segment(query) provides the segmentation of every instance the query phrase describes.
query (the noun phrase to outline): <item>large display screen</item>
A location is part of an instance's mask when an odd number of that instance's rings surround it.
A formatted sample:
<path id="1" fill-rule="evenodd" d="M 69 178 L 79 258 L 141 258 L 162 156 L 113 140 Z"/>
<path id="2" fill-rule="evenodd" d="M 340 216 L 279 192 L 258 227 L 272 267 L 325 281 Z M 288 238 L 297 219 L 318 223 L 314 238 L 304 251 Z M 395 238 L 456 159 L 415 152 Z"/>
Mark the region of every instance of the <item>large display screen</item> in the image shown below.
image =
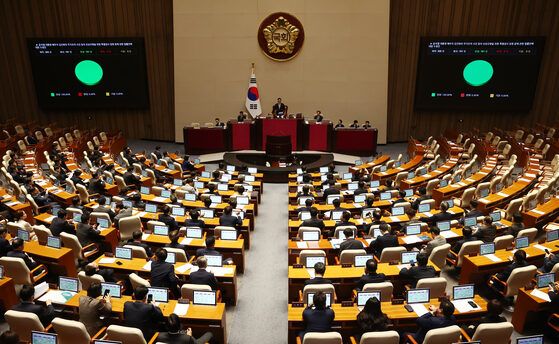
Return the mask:
<path id="1" fill-rule="evenodd" d="M 72 38 L 70 39 L 34 38 L 28 40 L 30 57 L 37 96 L 40 107 L 46 109 L 79 109 L 102 108 L 146 108 L 149 104 L 148 99 L 144 42 L 143 38 Z"/>
<path id="2" fill-rule="evenodd" d="M 531 109 L 538 78 L 541 57 L 544 46 L 543 37 L 504 38 L 454 37 L 436 38 L 422 37 L 421 42 L 416 86 L 415 107 L 419 110 L 456 110 L 479 111 L 514 111 L 525 112 Z"/>

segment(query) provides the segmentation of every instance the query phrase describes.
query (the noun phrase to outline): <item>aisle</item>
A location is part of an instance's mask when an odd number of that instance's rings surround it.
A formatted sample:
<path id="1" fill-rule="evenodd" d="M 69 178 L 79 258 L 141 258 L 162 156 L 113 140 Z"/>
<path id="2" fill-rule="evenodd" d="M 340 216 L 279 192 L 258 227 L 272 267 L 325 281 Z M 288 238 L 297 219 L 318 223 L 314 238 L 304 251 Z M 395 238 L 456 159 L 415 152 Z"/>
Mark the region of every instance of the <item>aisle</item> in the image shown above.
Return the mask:
<path id="1" fill-rule="evenodd" d="M 265 184 L 262 202 L 259 206 L 259 211 L 255 224 L 255 231 L 251 233 L 251 249 L 246 252 L 246 267 L 244 275 L 238 279 L 239 285 L 239 301 L 236 307 L 227 309 L 227 322 L 228 342 L 232 344 L 261 343 L 286 343 L 287 333 L 287 222 L 288 197 L 286 184 Z"/>

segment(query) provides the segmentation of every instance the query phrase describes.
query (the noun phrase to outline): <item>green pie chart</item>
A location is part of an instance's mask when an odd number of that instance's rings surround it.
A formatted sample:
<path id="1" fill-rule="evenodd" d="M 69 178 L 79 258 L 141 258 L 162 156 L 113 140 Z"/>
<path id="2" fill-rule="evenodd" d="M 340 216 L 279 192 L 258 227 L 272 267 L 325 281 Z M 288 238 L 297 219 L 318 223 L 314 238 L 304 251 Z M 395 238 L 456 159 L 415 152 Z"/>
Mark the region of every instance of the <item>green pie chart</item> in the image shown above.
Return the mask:
<path id="1" fill-rule="evenodd" d="M 74 71 L 77 78 L 80 82 L 88 86 L 93 86 L 100 82 L 103 76 L 103 70 L 101 66 L 97 62 L 90 60 L 83 60 L 78 63 L 75 67 Z"/>
<path id="2" fill-rule="evenodd" d="M 492 65 L 488 62 L 484 60 L 474 60 L 466 65 L 463 71 L 463 75 L 464 79 L 469 85 L 474 86 L 481 86 L 485 84 L 492 78 L 494 70 Z"/>

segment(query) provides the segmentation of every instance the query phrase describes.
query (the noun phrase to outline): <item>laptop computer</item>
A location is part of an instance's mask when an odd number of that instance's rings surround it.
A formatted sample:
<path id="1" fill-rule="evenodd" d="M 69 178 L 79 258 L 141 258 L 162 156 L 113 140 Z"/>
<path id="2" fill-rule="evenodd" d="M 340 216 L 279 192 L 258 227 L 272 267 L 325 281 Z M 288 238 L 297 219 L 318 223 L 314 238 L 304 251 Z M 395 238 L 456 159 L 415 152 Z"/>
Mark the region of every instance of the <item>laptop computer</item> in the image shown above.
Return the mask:
<path id="1" fill-rule="evenodd" d="M 182 179 L 175 179 L 177 178 L 173 179 L 173 185 L 176 186 L 182 186 L 183 184 L 183 183 Z"/>
<path id="2" fill-rule="evenodd" d="M 170 264 L 175 264 L 176 262 L 176 254 L 173 252 L 167 252 L 167 257 L 165 261 L 166 262 Z"/>
<path id="3" fill-rule="evenodd" d="M 519 237 L 515 239 L 515 248 L 518 249 L 522 249 L 528 247 L 530 243 L 529 242 L 529 238 L 527 237 Z"/>
<path id="4" fill-rule="evenodd" d="M 75 293 L 77 293 L 79 289 L 79 282 L 77 278 L 68 277 L 64 277 L 60 276 L 59 279 L 59 290 L 63 291 L 67 291 Z"/>
<path id="5" fill-rule="evenodd" d="M 374 181 L 370 181 L 370 186 L 373 188 L 378 188 L 380 185 L 380 181 L 378 180 L 372 180 Z"/>
<path id="6" fill-rule="evenodd" d="M 211 173 L 208 171 L 204 171 L 202 172 L 201 173 L 201 177 L 204 178 L 211 178 Z"/>
<path id="7" fill-rule="evenodd" d="M 205 255 L 207 261 L 207 265 L 210 266 L 219 267 L 223 266 L 223 260 L 221 255 Z"/>
<path id="8" fill-rule="evenodd" d="M 198 239 L 202 238 L 203 234 L 203 232 L 201 228 L 193 227 L 187 227 L 186 230 L 186 237 L 189 238 L 194 238 Z"/>
<path id="9" fill-rule="evenodd" d="M 354 198 L 354 202 L 357 203 L 364 203 L 366 201 L 366 197 L 368 197 L 364 194 L 358 194 L 360 195 L 355 195 Z"/>
<path id="10" fill-rule="evenodd" d="M 237 196 L 236 199 L 237 205 L 248 205 L 250 202 L 250 200 L 248 196 Z"/>
<path id="11" fill-rule="evenodd" d="M 332 205 L 335 199 L 340 200 L 341 196 L 339 195 L 328 195 L 327 200 L 326 198 L 326 202 L 328 205 Z"/>
<path id="12" fill-rule="evenodd" d="M 204 182 L 200 181 L 195 181 L 194 183 L 194 187 L 197 189 L 204 189 L 205 187 L 205 186 Z"/>
<path id="13" fill-rule="evenodd" d="M 61 240 L 59 237 L 53 236 L 48 236 L 47 238 L 47 242 L 46 246 L 53 248 L 58 249 L 61 247 Z"/>
<path id="14" fill-rule="evenodd" d="M 535 336 L 531 336 L 521 337 L 517 338 L 516 344 L 544 344 L 544 336 L 542 335 L 533 335 Z"/>
<path id="15" fill-rule="evenodd" d="M 549 242 L 554 241 L 559 239 L 559 230 L 551 230 L 546 233 L 546 241 Z"/>
<path id="16" fill-rule="evenodd" d="M 227 165 L 226 168 L 227 171 L 230 172 L 234 172 L 235 170 L 235 166 L 231 165 Z"/>
<path id="17" fill-rule="evenodd" d="M 490 216 L 493 222 L 496 226 L 501 226 L 503 225 L 499 222 L 501 219 L 501 212 L 499 211 L 495 211 L 491 213 L 490 212 Z"/>
<path id="18" fill-rule="evenodd" d="M 401 252 L 401 260 L 400 260 L 402 264 L 410 264 L 413 262 L 415 263 L 417 260 L 417 256 L 419 253 L 419 251 L 409 251 L 405 252 Z"/>
<path id="19" fill-rule="evenodd" d="M 210 198 L 212 204 L 218 204 L 222 203 L 222 197 L 219 195 L 211 195 Z"/>
<path id="20" fill-rule="evenodd" d="M 149 203 L 145 205 L 145 211 L 149 213 L 156 213 L 157 211 L 157 205 L 155 204 L 149 204 Z"/>
<path id="21" fill-rule="evenodd" d="M 353 191 L 357 189 L 358 187 L 358 183 L 348 183 L 347 186 L 347 190 L 349 191 Z"/>
<path id="22" fill-rule="evenodd" d="M 427 288 L 422 288 L 418 289 L 411 289 L 407 291 L 406 300 L 407 304 L 426 303 L 428 303 L 430 299 L 430 290 Z"/>
<path id="23" fill-rule="evenodd" d="M 185 216 L 185 208 L 181 207 L 172 207 L 171 209 L 173 217 L 174 216 Z"/>
<path id="24" fill-rule="evenodd" d="M 480 255 L 484 255 L 493 254 L 495 253 L 495 244 L 493 243 L 486 243 L 480 245 Z"/>
<path id="25" fill-rule="evenodd" d="M 247 182 L 254 182 L 255 180 L 255 176 L 251 175 L 245 175 L 244 177 L 244 181 Z"/>
<path id="26" fill-rule="evenodd" d="M 464 218 L 464 226 L 467 227 L 475 227 L 477 224 L 477 218 L 475 217 L 468 217 Z"/>
<path id="27" fill-rule="evenodd" d="M 466 284 L 464 285 L 458 285 L 453 287 L 453 300 L 472 299 L 474 298 L 475 294 L 475 289 L 474 284 Z"/>
<path id="28" fill-rule="evenodd" d="M 438 186 L 441 187 L 446 187 L 448 184 L 448 180 L 444 179 L 440 181 Z"/>
<path id="29" fill-rule="evenodd" d="M 407 179 L 413 179 L 415 177 L 415 173 L 413 172 L 409 172 L 407 176 Z"/>
<path id="30" fill-rule="evenodd" d="M 442 201 L 445 202 L 448 206 L 448 208 L 450 208 L 454 207 L 454 201 L 451 199 L 446 200 Z"/>
<path id="31" fill-rule="evenodd" d="M 317 231 L 306 231 L 302 232 L 302 240 L 305 241 L 319 241 L 320 239 L 320 233 Z"/>
<path id="32" fill-rule="evenodd" d="M 116 247 L 115 250 L 115 258 L 122 259 L 128 259 L 128 260 L 132 259 L 132 249 L 128 248 L 120 247 Z"/>
<path id="33" fill-rule="evenodd" d="M 431 204 L 427 203 L 423 203 L 425 204 L 419 204 L 418 208 L 418 212 L 421 213 L 425 213 L 430 211 L 431 209 Z"/>
<path id="34" fill-rule="evenodd" d="M 405 211 L 405 207 L 403 206 L 394 206 L 393 208 L 392 206 L 391 212 L 392 216 L 397 216 L 404 215 Z"/>
<path id="35" fill-rule="evenodd" d="M 161 197 L 166 198 L 170 198 L 171 196 L 171 191 L 169 190 L 162 190 L 161 193 Z"/>
<path id="36" fill-rule="evenodd" d="M 109 294 L 112 298 L 121 298 L 121 287 L 119 284 L 115 283 L 101 282 L 101 286 L 103 293 L 104 296 L 107 290 L 108 290 Z"/>
<path id="37" fill-rule="evenodd" d="M 75 223 L 79 223 L 81 222 L 81 218 L 82 214 L 78 213 L 73 213 L 72 218 L 73 222 Z"/>
<path id="38" fill-rule="evenodd" d="M 96 218 L 96 222 L 97 222 L 100 228 L 109 228 L 109 220 L 104 218 Z"/>
<path id="39" fill-rule="evenodd" d="M 153 234 L 158 235 L 164 236 L 168 236 L 169 231 L 169 227 L 165 225 L 155 225 L 153 230 Z"/>
<path id="40" fill-rule="evenodd" d="M 184 194 L 184 200 L 187 201 L 196 201 L 196 194 L 187 193 L 189 194 Z"/>
<path id="41" fill-rule="evenodd" d="M 331 307 L 332 303 L 332 293 L 325 293 L 326 297 L 326 307 Z M 315 293 L 308 293 L 307 296 L 307 304 L 308 306 L 312 306 L 313 304 L 313 300 Z"/>
<path id="42" fill-rule="evenodd" d="M 305 267 L 310 269 L 314 268 L 315 264 L 320 262 L 326 264 L 326 257 L 322 256 L 308 256 L 307 258 L 306 256 Z"/>
<path id="43" fill-rule="evenodd" d="M 307 220 L 311 218 L 310 212 L 308 211 L 301 211 L 300 213 L 299 211 L 299 216 L 300 220 L 304 221 Z"/>
<path id="44" fill-rule="evenodd" d="M 549 285 L 550 284 L 555 282 L 555 273 L 544 273 L 536 276 L 537 283 L 537 287 L 540 288 L 548 287 Z"/>
<path id="45" fill-rule="evenodd" d="M 414 193 L 413 189 L 406 189 L 404 191 L 405 193 L 405 197 L 411 197 L 415 194 Z"/>
<path id="46" fill-rule="evenodd" d="M 489 189 L 482 189 L 480 192 L 480 198 L 484 198 L 488 196 L 490 191 Z"/>
<path id="47" fill-rule="evenodd" d="M 193 299 L 192 301 L 194 305 L 198 305 L 215 306 L 217 305 L 217 299 L 216 292 L 214 291 L 200 291 L 197 290 L 193 291 Z"/>
<path id="48" fill-rule="evenodd" d="M 214 216 L 214 210 L 212 209 L 200 209 L 200 216 L 203 218 L 213 218 Z"/>
<path id="49" fill-rule="evenodd" d="M 230 185 L 221 183 L 217 185 L 218 192 L 219 191 L 228 191 L 229 187 L 229 186 Z"/>
<path id="50" fill-rule="evenodd" d="M 337 221 L 341 219 L 344 212 L 344 211 L 339 210 L 337 211 L 331 211 L 331 219 L 335 221 Z"/>
<path id="51" fill-rule="evenodd" d="M 222 230 L 220 233 L 220 239 L 223 240 L 237 240 L 237 231 L 235 230 Z"/>
<path id="52" fill-rule="evenodd" d="M 259 172 L 258 171 L 257 168 L 253 167 L 249 167 L 247 170 L 247 172 L 251 174 L 255 174 Z"/>
<path id="53" fill-rule="evenodd" d="M 32 331 L 31 336 L 31 344 L 57 344 L 58 342 L 58 338 L 57 334 L 53 333 L 49 333 L 36 331 Z"/>
<path id="54" fill-rule="evenodd" d="M 449 231 L 451 227 L 451 222 L 449 221 L 440 221 L 436 223 L 436 226 L 439 228 L 440 232 Z"/>
<path id="55" fill-rule="evenodd" d="M 148 288 L 148 299 L 150 294 L 152 296 L 152 300 L 156 302 L 167 303 L 168 301 L 169 291 L 167 288 L 149 287 Z"/>
<path id="56" fill-rule="evenodd" d="M 353 177 L 353 174 L 351 173 L 343 173 L 342 178 L 344 180 L 346 180 L 351 181 Z"/>
<path id="57" fill-rule="evenodd" d="M 354 258 L 354 266 L 357 267 L 364 267 L 369 259 L 374 259 L 372 255 L 356 255 Z"/>
<path id="58" fill-rule="evenodd" d="M 380 302 L 381 300 L 381 291 L 365 291 L 367 292 L 362 291 L 358 291 L 357 294 L 357 306 L 360 311 L 362 311 L 367 301 L 372 298 L 377 298 Z"/>
<path id="59" fill-rule="evenodd" d="M 149 194 L 150 192 L 150 188 L 146 186 L 141 186 L 140 189 L 140 193 L 143 194 Z"/>
<path id="60" fill-rule="evenodd" d="M 417 235 L 421 233 L 421 224 L 411 224 L 406 226 L 405 231 L 406 235 Z"/>
<path id="61" fill-rule="evenodd" d="M 21 229 L 18 229 L 17 232 L 17 237 L 27 242 L 28 241 L 30 240 L 30 233 L 25 230 Z"/>

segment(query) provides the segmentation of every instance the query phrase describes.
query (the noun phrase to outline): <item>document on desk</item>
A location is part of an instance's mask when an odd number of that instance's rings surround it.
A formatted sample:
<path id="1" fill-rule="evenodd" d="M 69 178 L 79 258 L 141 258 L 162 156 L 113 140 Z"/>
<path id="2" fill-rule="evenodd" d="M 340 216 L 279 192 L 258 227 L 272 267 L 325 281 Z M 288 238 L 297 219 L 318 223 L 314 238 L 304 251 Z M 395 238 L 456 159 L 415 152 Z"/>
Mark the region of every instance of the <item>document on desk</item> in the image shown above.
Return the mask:
<path id="1" fill-rule="evenodd" d="M 142 236 L 142 241 L 144 241 L 148 239 L 151 234 L 145 233 L 143 233 Z"/>
<path id="2" fill-rule="evenodd" d="M 193 265 L 189 263 L 187 263 L 185 264 L 180 266 L 176 268 L 175 267 L 175 271 L 180 273 L 184 273 L 190 269 L 193 268 Z"/>
<path id="3" fill-rule="evenodd" d="M 353 206 L 356 208 L 362 208 L 362 205 L 359 203 L 353 203 Z"/>
<path id="4" fill-rule="evenodd" d="M 401 219 L 397 216 L 390 216 L 390 220 L 393 222 L 399 222 L 400 220 Z"/>
<path id="5" fill-rule="evenodd" d="M 408 269 L 412 266 L 409 264 L 401 264 L 397 265 L 397 266 L 400 271 L 404 268 L 407 268 Z"/>
<path id="6" fill-rule="evenodd" d="M 509 195 L 509 194 L 502 192 L 498 192 L 497 195 L 503 197 L 508 197 Z"/>
<path id="7" fill-rule="evenodd" d="M 483 256 L 494 262 L 500 262 L 503 260 L 501 259 L 495 255 L 493 254 L 488 254 Z"/>
<path id="8" fill-rule="evenodd" d="M 208 267 L 208 270 L 214 274 L 216 276 L 220 277 L 227 275 L 233 274 L 234 269 L 233 268 L 223 267 Z"/>
<path id="9" fill-rule="evenodd" d="M 422 304 L 410 304 L 413 310 L 419 317 L 429 312 L 427 308 Z"/>
<path id="10" fill-rule="evenodd" d="M 411 244 L 421 242 L 423 241 L 419 236 L 415 235 L 410 235 L 402 238 L 405 243 L 407 244 Z"/>
<path id="11" fill-rule="evenodd" d="M 545 252 L 545 250 L 549 250 L 548 248 L 544 246 L 539 244 L 532 245 L 534 246 L 532 247 L 536 248 Z"/>
<path id="12" fill-rule="evenodd" d="M 144 212 L 138 212 L 136 215 L 140 217 L 146 217 L 144 216 L 148 213 Z"/>
<path id="13" fill-rule="evenodd" d="M 46 220 L 43 221 L 48 222 L 49 222 L 49 223 L 53 221 L 56 216 L 52 215 L 50 216 L 44 219 Z"/>
<path id="14" fill-rule="evenodd" d="M 48 292 L 49 289 L 49 285 L 46 283 L 48 282 L 42 282 L 35 286 L 34 298 L 36 299 L 38 298 L 47 292 Z"/>
<path id="15" fill-rule="evenodd" d="M 49 291 L 38 299 L 39 301 L 44 302 L 48 300 L 52 301 L 53 303 L 60 304 L 66 304 L 68 300 L 70 300 L 76 293 L 68 291 L 56 290 L 49 290 Z"/>
<path id="16" fill-rule="evenodd" d="M 533 209 L 530 211 L 539 215 L 544 215 L 545 213 L 545 212 L 535 209 Z"/>
<path id="17" fill-rule="evenodd" d="M 457 310 L 461 313 L 466 313 L 474 310 L 477 308 L 473 308 L 468 302 L 473 300 L 471 299 L 463 299 L 461 300 L 455 300 L 451 301 L 454 305 L 456 309 Z"/>
<path id="18" fill-rule="evenodd" d="M 546 293 L 536 288 L 532 290 L 531 295 L 539 298 L 545 301 L 549 302 L 551 301 L 549 296 L 548 293 Z"/>
<path id="19" fill-rule="evenodd" d="M 111 264 L 115 262 L 116 260 L 116 258 L 106 257 L 99 259 L 99 264 Z"/>
<path id="20" fill-rule="evenodd" d="M 332 238 L 330 242 L 331 242 L 331 244 L 334 249 L 338 249 L 339 248 L 342 241 L 343 241 L 342 239 Z"/>
<path id="21" fill-rule="evenodd" d="M 177 314 L 179 316 L 185 316 L 187 313 L 189 308 L 189 304 L 187 304 L 177 303 L 174 308 L 174 309 L 173 313 Z"/>
<path id="22" fill-rule="evenodd" d="M 18 201 L 13 201 L 5 203 L 6 205 L 12 207 L 10 206 L 14 206 L 20 204 L 22 204 Z"/>
<path id="23" fill-rule="evenodd" d="M 456 237 L 459 235 L 454 232 L 450 230 L 448 230 L 440 233 L 440 235 L 447 239 L 450 238 Z"/>
<path id="24" fill-rule="evenodd" d="M 147 271 L 151 271 L 151 266 L 152 262 L 151 260 L 147 262 L 142 268 L 142 269 Z"/>
<path id="25" fill-rule="evenodd" d="M 308 268 L 306 269 L 311 279 L 314 278 L 315 278 L 315 272 L 313 268 Z"/>
<path id="26" fill-rule="evenodd" d="M 182 245 L 186 245 L 184 246 L 190 245 L 193 240 L 192 238 L 183 238 L 180 243 Z"/>
<path id="27" fill-rule="evenodd" d="M 305 249 L 308 248 L 307 243 L 308 242 L 302 241 L 298 241 L 297 243 L 296 241 L 297 248 L 301 249 Z"/>
<path id="28" fill-rule="evenodd" d="M 518 181 L 521 181 L 527 183 L 532 182 L 528 179 L 524 178 L 519 178 Z"/>
<path id="29" fill-rule="evenodd" d="M 163 202 L 167 200 L 166 198 L 158 196 L 159 197 L 154 197 L 153 200 L 155 202 Z"/>

